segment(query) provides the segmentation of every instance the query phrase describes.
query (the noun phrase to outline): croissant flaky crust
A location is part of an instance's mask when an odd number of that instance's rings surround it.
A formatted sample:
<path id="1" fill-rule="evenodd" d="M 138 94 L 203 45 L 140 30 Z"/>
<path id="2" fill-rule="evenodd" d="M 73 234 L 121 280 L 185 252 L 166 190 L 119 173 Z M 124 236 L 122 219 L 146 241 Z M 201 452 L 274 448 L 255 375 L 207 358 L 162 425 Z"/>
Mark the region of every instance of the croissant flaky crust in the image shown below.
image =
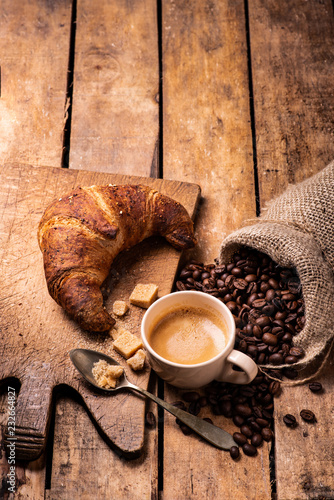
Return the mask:
<path id="1" fill-rule="evenodd" d="M 168 242 L 178 249 L 192 248 L 196 243 L 193 230 L 193 223 L 184 207 L 174 200 L 144 185 L 106 185 L 103 186 L 79 187 L 66 196 L 52 203 L 45 211 L 38 228 L 38 242 L 43 253 L 45 276 L 49 292 L 53 299 L 83 328 L 90 331 L 102 332 L 110 329 L 115 322 L 104 307 L 101 286 L 109 274 L 112 263 L 118 254 L 154 234 L 159 234 L 165 237 Z"/>

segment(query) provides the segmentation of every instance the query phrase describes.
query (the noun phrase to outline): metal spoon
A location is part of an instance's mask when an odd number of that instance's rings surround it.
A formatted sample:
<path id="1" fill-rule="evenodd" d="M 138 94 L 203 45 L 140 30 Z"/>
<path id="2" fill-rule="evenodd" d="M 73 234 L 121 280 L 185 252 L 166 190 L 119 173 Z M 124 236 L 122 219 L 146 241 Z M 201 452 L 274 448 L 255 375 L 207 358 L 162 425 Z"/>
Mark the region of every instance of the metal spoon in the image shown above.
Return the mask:
<path id="1" fill-rule="evenodd" d="M 116 388 L 112 389 L 104 389 L 98 386 L 92 372 L 93 365 L 101 359 L 112 365 L 120 365 L 114 359 L 102 353 L 96 351 L 85 349 L 72 349 L 69 354 L 71 360 L 76 368 L 87 381 L 97 388 L 109 392 L 115 392 L 122 389 L 130 389 L 139 393 L 149 398 L 176 417 L 203 438 L 218 448 L 224 450 L 228 450 L 233 446 L 237 446 L 231 435 L 220 428 L 215 426 L 164 401 L 144 389 L 129 382 L 124 374 L 118 381 Z"/>

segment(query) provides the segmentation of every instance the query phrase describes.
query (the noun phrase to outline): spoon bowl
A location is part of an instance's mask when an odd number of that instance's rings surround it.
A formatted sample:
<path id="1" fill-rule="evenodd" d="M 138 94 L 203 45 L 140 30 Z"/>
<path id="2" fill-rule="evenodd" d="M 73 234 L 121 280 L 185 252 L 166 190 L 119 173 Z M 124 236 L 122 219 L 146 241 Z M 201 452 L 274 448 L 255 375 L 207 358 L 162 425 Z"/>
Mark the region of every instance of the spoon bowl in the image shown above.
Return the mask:
<path id="1" fill-rule="evenodd" d="M 77 348 L 70 351 L 69 355 L 72 362 L 85 380 L 98 389 L 111 393 L 123 389 L 129 389 L 139 393 L 149 398 L 167 411 L 172 414 L 204 439 L 220 449 L 228 450 L 233 446 L 237 446 L 231 435 L 222 429 L 209 423 L 202 419 L 184 411 L 157 397 L 144 389 L 129 382 L 124 371 L 122 376 L 117 380 L 117 384 L 115 388 L 106 389 L 98 385 L 92 372 L 94 364 L 101 360 L 105 361 L 111 365 L 120 365 L 116 360 L 100 352 L 87 349 L 81 349 Z"/>

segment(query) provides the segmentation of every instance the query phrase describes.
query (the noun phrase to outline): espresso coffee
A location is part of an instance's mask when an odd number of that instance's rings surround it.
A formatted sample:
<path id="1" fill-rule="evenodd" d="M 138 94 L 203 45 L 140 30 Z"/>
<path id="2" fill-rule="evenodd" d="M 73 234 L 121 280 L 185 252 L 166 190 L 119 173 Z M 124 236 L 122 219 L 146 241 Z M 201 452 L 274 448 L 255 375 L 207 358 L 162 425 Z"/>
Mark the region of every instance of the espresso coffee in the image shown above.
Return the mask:
<path id="1" fill-rule="evenodd" d="M 224 320 L 213 310 L 206 308 L 194 308 L 187 306 L 181 306 L 175 308 L 157 319 L 148 334 L 148 341 L 155 352 L 167 360 L 180 364 L 185 364 L 190 365 L 204 362 L 213 358 L 221 352 L 225 347 L 228 341 L 227 327 Z"/>

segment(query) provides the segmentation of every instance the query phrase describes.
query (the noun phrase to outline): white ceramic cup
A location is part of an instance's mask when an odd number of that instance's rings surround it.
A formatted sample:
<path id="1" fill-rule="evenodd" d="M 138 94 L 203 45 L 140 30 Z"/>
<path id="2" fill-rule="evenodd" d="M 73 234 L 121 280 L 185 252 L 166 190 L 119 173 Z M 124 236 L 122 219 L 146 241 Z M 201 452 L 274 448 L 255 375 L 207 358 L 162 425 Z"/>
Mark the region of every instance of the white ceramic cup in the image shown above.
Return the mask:
<path id="1" fill-rule="evenodd" d="M 205 293 L 196 291 L 181 291 L 164 296 L 153 303 L 144 314 L 141 325 L 141 336 L 151 366 L 156 373 L 163 379 L 174 386 L 188 389 L 201 387 L 215 380 L 229 382 L 237 384 L 246 384 L 252 381 L 257 374 L 258 370 L 257 366 L 253 360 L 243 353 L 233 349 L 235 341 L 235 324 L 233 316 L 225 304 L 218 299 Z M 221 352 L 210 360 L 196 364 L 181 364 L 170 361 L 157 354 L 152 348 L 148 340 L 148 335 L 157 318 L 161 318 L 174 307 L 186 306 L 212 309 L 222 317 L 227 326 L 228 334 L 227 343 Z M 233 364 L 244 370 L 241 372 L 233 369 Z"/>

